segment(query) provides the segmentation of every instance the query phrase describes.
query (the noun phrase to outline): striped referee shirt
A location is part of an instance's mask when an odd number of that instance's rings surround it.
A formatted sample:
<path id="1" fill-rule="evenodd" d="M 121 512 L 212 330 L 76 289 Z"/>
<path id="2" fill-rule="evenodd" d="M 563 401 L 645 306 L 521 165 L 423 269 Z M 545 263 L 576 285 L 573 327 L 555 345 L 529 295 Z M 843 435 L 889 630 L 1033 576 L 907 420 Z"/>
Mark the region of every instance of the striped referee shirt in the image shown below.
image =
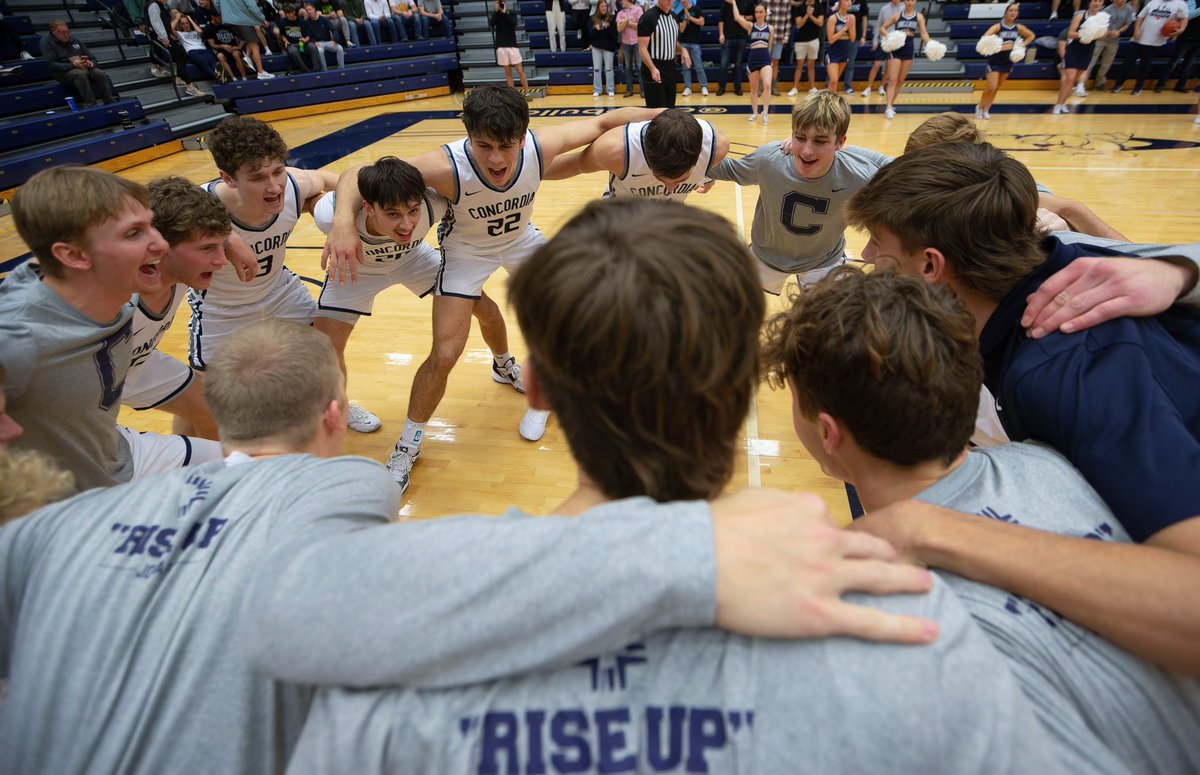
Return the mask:
<path id="1" fill-rule="evenodd" d="M 679 31 L 679 19 L 669 11 L 663 11 L 659 5 L 655 5 L 643 14 L 638 23 L 637 32 L 639 38 L 649 38 L 648 51 L 651 59 L 657 61 L 674 60 L 676 53 Z"/>

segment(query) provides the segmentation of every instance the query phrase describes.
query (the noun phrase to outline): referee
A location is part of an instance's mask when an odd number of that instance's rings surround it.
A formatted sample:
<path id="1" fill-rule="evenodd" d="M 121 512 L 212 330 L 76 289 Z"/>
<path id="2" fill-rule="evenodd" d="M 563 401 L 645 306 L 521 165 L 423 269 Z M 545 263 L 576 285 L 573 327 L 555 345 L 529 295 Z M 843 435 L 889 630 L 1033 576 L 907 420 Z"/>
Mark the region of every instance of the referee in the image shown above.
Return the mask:
<path id="1" fill-rule="evenodd" d="M 642 79 L 646 107 L 652 108 L 663 107 L 670 108 L 675 106 L 678 75 L 675 58 L 681 56 L 684 68 L 689 68 L 691 64 L 689 55 L 679 44 L 680 20 L 671 13 L 673 0 L 658 0 L 658 4 L 642 15 L 637 28 L 639 50 L 642 63 Z"/>

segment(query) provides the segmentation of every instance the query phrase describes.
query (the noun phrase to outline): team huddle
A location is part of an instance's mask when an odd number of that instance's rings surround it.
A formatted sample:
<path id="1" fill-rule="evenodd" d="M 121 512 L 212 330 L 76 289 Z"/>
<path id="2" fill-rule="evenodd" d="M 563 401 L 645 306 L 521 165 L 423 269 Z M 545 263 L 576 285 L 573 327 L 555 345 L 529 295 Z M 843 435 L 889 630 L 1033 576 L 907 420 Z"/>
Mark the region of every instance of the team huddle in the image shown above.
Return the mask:
<path id="1" fill-rule="evenodd" d="M 0 635 L 0 770 L 6 773 L 794 772 L 1189 773 L 1200 769 L 1200 394 L 1200 246 L 1132 243 L 1080 203 L 1054 196 L 957 113 L 930 117 L 896 158 L 846 144 L 851 112 L 840 95 L 814 91 L 794 107 L 789 136 L 737 158 L 720 130 L 684 111 L 627 109 L 531 131 L 526 100 L 511 87 L 477 87 L 463 101 L 466 137 L 405 161 L 389 156 L 338 175 L 291 168 L 279 133 L 252 118 L 229 117 L 208 139 L 221 178 L 200 186 L 175 176 L 142 186 L 98 170 L 60 167 L 36 175 L 13 198 L 14 222 L 35 257 L 0 283 Z M 537 441 L 553 411 L 579 470 L 577 490 L 545 520 L 523 513 L 393 524 L 432 417 L 476 318 L 493 358 L 491 378 L 526 395 L 519 434 Z M 379 418 L 348 401 L 345 351 L 358 320 L 391 285 L 432 297 L 433 343 L 411 386 L 406 422 L 387 465 L 340 455 L 346 431 L 377 431 Z M 827 474 L 853 486 L 866 514 L 839 531 L 816 496 L 755 489 L 726 494 L 745 418 L 762 381 L 792 394 L 794 433 Z M 541 182 L 605 170 L 608 186 L 548 241 L 530 220 Z M 286 241 L 306 209 L 326 235 L 327 276 L 316 301 L 285 265 Z M 724 180 L 760 187 L 748 246 L 725 220 L 684 202 Z M 528 353 L 524 370 L 510 351 L 504 315 L 483 287 L 500 266 Z M 116 426 L 119 405 L 172 411 L 176 435 L 139 434 Z M 155 349 L 185 296 L 192 311 L 187 365 Z M 847 265 L 846 227 L 867 230 L 866 271 Z M 795 278 L 782 311 L 767 318 L 767 299 Z"/>

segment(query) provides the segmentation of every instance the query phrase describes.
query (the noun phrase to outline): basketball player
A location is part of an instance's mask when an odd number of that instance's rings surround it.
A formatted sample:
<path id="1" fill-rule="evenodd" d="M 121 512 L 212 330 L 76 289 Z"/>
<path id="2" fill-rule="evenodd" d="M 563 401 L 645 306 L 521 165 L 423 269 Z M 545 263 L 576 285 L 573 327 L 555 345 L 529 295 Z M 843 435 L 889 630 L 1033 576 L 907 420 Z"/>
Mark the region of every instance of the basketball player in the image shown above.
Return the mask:
<path id="1" fill-rule="evenodd" d="M 890 272 L 864 273 L 845 267 L 822 282 L 800 290 L 791 308 L 768 321 L 764 359 L 775 386 L 792 389 L 794 426 L 801 441 L 827 474 L 853 484 L 865 508 L 872 514 L 908 497 L 975 515 L 966 519 L 1007 522 L 1061 536 L 1128 548 L 1131 539 L 1093 489 L 1063 456 L 1044 446 L 1022 443 L 966 452 L 983 375 L 973 319 L 949 290 Z M 1182 773 L 1200 771 L 1200 684 L 1139 659 L 1069 619 L 1000 588 L 946 573 L 943 577 L 1009 662 L 1047 731 L 1086 762 L 1086 772 Z"/>
<path id="2" fill-rule="evenodd" d="M 761 187 L 751 230 L 750 252 L 758 259 L 763 290 L 777 296 L 791 274 L 802 284 L 814 282 L 845 261 L 844 205 L 891 157 L 867 149 L 845 145 L 851 110 L 842 97 L 824 89 L 807 95 L 794 106 L 791 119 L 791 156 L 783 151 L 779 142 L 767 143 L 741 159 L 728 158 L 712 169 L 711 178 Z"/>
<path id="3" fill-rule="evenodd" d="M 545 239 L 530 219 L 542 176 L 559 154 L 590 143 L 609 130 L 636 120 L 650 120 L 658 111 L 629 108 L 530 132 L 528 103 L 520 92 L 505 86 L 486 85 L 472 89 L 463 102 L 463 119 L 468 137 L 411 159 L 429 187 L 450 202 L 438 232 L 442 257 L 433 306 L 433 342 L 431 355 L 422 363 L 413 381 L 406 423 L 388 465 L 401 489 L 407 489 L 412 465 L 419 454 L 425 426 L 443 396 L 448 375 L 465 348 L 472 312 L 487 279 L 501 266 L 512 273 Z M 351 170 L 339 180 L 336 214 L 323 257 L 333 256 L 337 277 L 356 272 L 362 257 L 355 220 L 362 201 L 356 189 L 356 170 Z M 494 353 L 493 378 L 524 391 L 520 368 L 515 359 Z M 549 412 L 530 408 L 518 427 L 522 437 L 535 442 L 543 436 Z"/>
<path id="4" fill-rule="evenodd" d="M 1097 541 L 1046 537 L 990 519 L 965 522 L 950 511 L 914 522 L 907 518 L 867 523 L 922 561 L 1016 592 L 1060 613 L 1138 655 L 1172 669 L 1200 677 L 1200 604 L 1193 593 L 1200 583 L 1200 407 L 1195 386 L 1200 378 L 1200 324 L 1194 310 L 1147 310 L 1153 317 L 1115 319 L 1071 336 L 1053 332 L 1035 340 L 1026 334 L 1026 302 L 1042 283 L 1081 256 L 1117 256 L 1119 250 L 1042 238 L 1032 229 L 1038 196 L 1025 167 L 987 144 L 956 143 L 905 154 L 883 170 L 847 207 L 849 222 L 871 231 L 864 259 L 951 288 L 975 317 L 987 385 L 1006 433 L 1014 440 L 1036 439 L 1062 452 L 1081 472 L 1139 546 L 1116 546 Z M 1196 285 L 1195 263 L 1138 262 L 1173 272 L 1168 295 L 1172 299 Z M 1070 565 L 1070 574 L 1047 571 Z"/>
<path id="5" fill-rule="evenodd" d="M 579 174 L 603 171 L 609 172 L 609 182 L 604 197 L 641 197 L 684 201 L 690 193 L 705 186 L 710 170 L 724 159 L 729 149 L 728 139 L 708 121 L 696 119 L 688 112 L 673 108 L 665 110 L 648 122 L 636 122 L 610 130 L 579 153 L 559 156 L 543 178 L 550 180 L 564 179 Z"/>
<path id="6" fill-rule="evenodd" d="M 248 282 L 241 281 L 229 267 L 216 273 L 208 290 L 188 293 L 192 314 L 190 325 L 189 360 L 192 367 L 203 372 L 220 347 L 223 338 L 248 323 L 268 317 L 308 323 L 316 317 L 316 305 L 301 280 L 284 265 L 287 240 L 298 221 L 304 200 L 336 186 L 336 173 L 304 170 L 286 166 L 288 148 L 276 130 L 260 120 L 242 116 L 226 117 L 208 136 L 208 145 L 221 177 L 202 186 L 223 202 L 231 214 L 233 231 L 250 246 L 258 261 L 258 273 Z M 351 406 L 350 428 L 362 433 L 377 430 L 381 422 L 374 415 L 358 406 Z"/>
<path id="7" fill-rule="evenodd" d="M 398 688 L 366 690 L 321 689 L 290 764 L 290 773 L 513 772 L 643 772 L 796 773 L 1038 772 L 1062 770 L 1073 756 L 1053 750 L 1009 670 L 944 584 L 922 598 L 868 599 L 889 610 L 935 617 L 942 630 L 937 643 L 917 648 L 839 641 L 809 643 L 750 639 L 707 628 L 665 631 L 613 649 L 598 646 L 535 673 L 513 663 L 502 680 L 468 683 L 434 672 Z M 758 335 L 766 305 L 753 261 L 727 222 L 674 202 L 627 199 L 592 203 L 531 257 L 510 282 L 510 297 L 531 351 L 526 386 L 530 404 L 555 410 L 579 467 L 579 488 L 555 513 L 613 525 L 638 501 L 704 500 L 720 494 L 732 473 L 738 435 L 758 380 Z M 521 595 L 503 595 L 469 580 L 488 603 L 539 636 L 520 639 L 522 652 L 543 653 L 548 635 L 525 619 L 550 613 Z M 551 592 L 557 609 L 578 620 L 593 614 L 573 597 L 554 593 L 581 573 L 564 563 L 560 574 L 526 582 Z M 325 557 L 344 557 L 360 575 L 369 558 L 327 543 Z M 496 529 L 497 539 L 524 523 L 549 521 L 511 512 Z M 295 585 L 275 589 L 277 608 L 290 608 Z M 322 642 L 310 662 L 330 660 L 332 643 Z M 306 580 L 314 575 L 294 565 L 283 576 Z M 318 578 L 352 573 L 326 565 Z M 612 597 L 624 594 L 588 578 Z M 405 642 L 389 639 L 394 651 L 405 651 Z M 672 261 L 663 262 L 665 234 Z M 257 655 L 278 663 L 260 647 Z"/>
<path id="8" fill-rule="evenodd" d="M 138 296 L 133 321 L 133 358 L 122 394 L 122 404 L 138 410 L 157 408 L 174 414 L 173 426 L 176 432 L 216 440 L 217 430 L 204 400 L 199 376 L 190 366 L 156 349 L 172 322 L 189 288 L 201 291 L 209 287 L 214 273 L 227 265 L 224 246 L 230 232 L 230 220 L 225 206 L 184 178 L 168 177 L 151 182 L 149 188 L 152 223 L 168 243 L 168 252 L 159 264 L 162 286 L 158 291 Z M 210 454 L 194 460 L 200 462 L 221 458 L 219 445 L 213 443 Z"/>
<path id="9" fill-rule="evenodd" d="M 8 412 L 26 431 L 13 443 L 14 449 L 37 449 L 74 475 L 79 490 L 112 485 L 191 463 L 192 443 L 186 437 L 136 433 L 116 426 L 125 378 L 132 360 L 132 295 L 157 293 L 163 285 L 159 265 L 169 246 L 152 226 L 147 191 L 141 186 L 100 170 L 59 166 L 39 173 L 22 186 L 13 199 L 13 218 L 19 234 L 36 259 L 16 268 L 0 286 L 0 366 L 5 367 Z"/>

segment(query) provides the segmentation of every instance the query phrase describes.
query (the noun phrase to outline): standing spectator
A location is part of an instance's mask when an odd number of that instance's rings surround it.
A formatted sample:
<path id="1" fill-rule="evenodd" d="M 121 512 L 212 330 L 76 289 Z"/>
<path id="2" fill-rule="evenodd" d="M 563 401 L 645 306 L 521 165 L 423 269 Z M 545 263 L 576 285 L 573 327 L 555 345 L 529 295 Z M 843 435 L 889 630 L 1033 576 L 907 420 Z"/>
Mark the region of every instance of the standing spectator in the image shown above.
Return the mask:
<path id="1" fill-rule="evenodd" d="M 1140 94 L 1150 73 L 1154 58 L 1168 41 L 1178 38 L 1187 28 L 1188 7 L 1183 0 L 1149 0 L 1138 15 L 1121 74 L 1112 93 L 1120 92 L 1126 80 L 1133 74 L 1135 83 L 1132 95 Z M 1172 18 L 1181 21 L 1181 27 L 1169 36 L 1163 34 L 1163 26 Z"/>
<path id="2" fill-rule="evenodd" d="M 846 94 L 850 95 L 854 94 L 853 84 L 854 80 L 856 60 L 860 47 L 866 44 L 866 40 L 869 24 L 869 14 L 868 3 L 863 0 L 853 0 L 848 11 L 855 17 L 855 24 L 856 36 L 848 41 L 848 58 L 843 73 L 843 77 Z"/>
<path id="3" fill-rule="evenodd" d="M 1109 71 L 1118 50 L 1120 37 L 1133 25 L 1135 11 L 1126 0 L 1117 0 L 1103 9 L 1109 16 L 1109 30 L 1103 37 L 1095 41 L 1089 71 L 1095 69 L 1095 78 L 1093 88 L 1099 90 L 1105 88 Z M 1087 80 L 1086 75 L 1080 85 Z"/>
<path id="4" fill-rule="evenodd" d="M 783 53 L 784 47 L 790 36 L 791 18 L 791 0 L 767 0 L 767 23 L 771 30 L 773 41 L 770 48 L 770 56 L 773 73 L 778 73 L 780 61 Z M 773 78 L 769 86 L 772 95 L 777 96 L 781 95 Z"/>
<path id="5" fill-rule="evenodd" d="M 70 34 L 67 24 L 60 19 L 51 20 L 48 36 L 44 36 L 39 43 L 42 55 L 49 63 L 51 73 L 58 82 L 79 92 L 82 107 L 88 107 L 97 103 L 97 95 L 106 103 L 115 102 L 110 82 L 105 72 L 97 66 L 94 58 L 86 45 Z"/>
<path id="6" fill-rule="evenodd" d="M 241 46 L 241 41 L 230 26 L 223 23 L 220 13 L 214 10 L 211 14 L 211 22 L 202 30 L 202 35 L 205 42 L 214 53 L 218 61 L 226 71 L 232 73 L 232 68 L 236 67 L 238 73 L 242 79 L 248 78 Z"/>
<path id="7" fill-rule="evenodd" d="M 678 75 L 675 59 L 680 56 L 684 67 L 691 67 L 690 54 L 679 45 L 679 21 L 671 12 L 671 0 L 659 0 L 656 5 L 643 14 L 638 24 L 638 43 L 642 69 L 641 73 L 645 105 L 650 108 L 675 106 Z"/>
<path id="8" fill-rule="evenodd" d="M 570 0 L 570 4 L 573 22 L 578 31 L 578 37 L 581 48 L 586 49 L 590 48 L 590 42 L 589 37 L 590 33 L 588 21 L 589 21 L 591 5 L 590 0 Z"/>
<path id="9" fill-rule="evenodd" d="M 1200 51 L 1200 2 L 1196 0 L 1187 0 L 1189 11 L 1187 25 L 1177 39 L 1174 56 L 1162 78 L 1158 82 L 1155 89 L 1156 93 L 1161 92 L 1177 66 L 1182 62 L 1182 67 L 1176 81 L 1174 91 L 1182 93 L 1186 91 L 1186 83 L 1189 79 L 1190 73 Z"/>
<path id="10" fill-rule="evenodd" d="M 1062 0 L 1051 0 L 1050 19 L 1069 20 L 1080 10 L 1081 0 L 1068 0 L 1065 2 Z"/>
<path id="11" fill-rule="evenodd" d="M 174 22 L 172 28 L 189 62 L 195 65 L 213 80 L 224 82 L 233 78 L 232 71 L 228 69 L 228 65 L 221 65 L 212 51 L 205 45 L 200 31 L 191 17 L 182 13 Z M 188 91 L 196 96 L 191 90 L 195 86 L 189 86 Z"/>
<path id="12" fill-rule="evenodd" d="M 721 16 L 718 27 L 721 50 L 720 77 L 717 96 L 723 96 L 726 91 L 727 75 L 731 65 L 733 69 L 734 94 L 742 96 L 742 63 L 748 34 L 744 28 L 736 22 L 732 7 L 727 3 L 721 3 Z M 753 17 L 753 0 L 735 0 L 738 12 L 744 17 Z"/>
<path id="13" fill-rule="evenodd" d="M 173 50 L 173 39 L 169 32 L 171 25 L 171 16 L 166 0 L 146 0 L 143 15 L 146 25 L 146 32 L 151 39 L 149 50 L 151 75 L 156 78 L 165 78 L 171 76 L 169 64 L 173 59 L 177 70 L 186 59 Z"/>
<path id="14" fill-rule="evenodd" d="M 250 57 L 259 79 L 270 79 L 274 77 L 263 67 L 257 28 L 265 19 L 262 12 L 252 0 L 217 0 L 217 8 L 225 24 L 229 25 L 244 43 L 246 52 Z"/>
<path id="15" fill-rule="evenodd" d="M 306 0 L 305 5 L 306 17 L 301 22 L 301 28 L 303 35 L 303 41 L 310 50 L 314 64 L 320 71 L 328 70 L 324 51 L 330 50 L 334 52 L 339 70 L 345 68 L 345 56 L 343 47 L 333 40 L 333 28 L 329 19 L 321 14 L 316 8 L 313 0 Z"/>
<path id="16" fill-rule="evenodd" d="M 399 42 L 407 39 L 407 35 L 403 30 L 403 26 L 399 17 L 393 15 L 387 0 L 364 0 L 364 8 L 368 23 L 375 22 L 377 29 L 376 34 L 377 42 L 381 40 L 380 31 L 386 31 L 391 42 Z"/>
<path id="17" fill-rule="evenodd" d="M 288 56 L 294 72 L 305 73 L 311 70 L 303 55 L 303 34 L 301 20 L 298 15 L 298 7 L 293 3 L 288 3 L 283 6 L 283 14 L 279 21 L 277 28 L 281 44 Z"/>
<path id="18" fill-rule="evenodd" d="M 703 12 L 689 0 L 683 0 L 680 39 L 681 46 L 687 51 L 691 59 L 692 67 L 684 69 L 684 96 L 691 96 L 692 74 L 694 69 L 703 96 L 709 96 L 707 77 L 704 68 L 700 44 L 701 30 L 704 23 Z"/>
<path id="19" fill-rule="evenodd" d="M 549 35 L 550 52 L 555 52 L 559 50 L 567 51 L 565 28 L 565 15 L 564 4 L 567 0 L 547 0 L 545 7 L 545 13 Z"/>
<path id="20" fill-rule="evenodd" d="M 20 36 L 8 22 L 3 18 L 3 14 L 0 14 L 0 40 L 8 40 L 14 51 L 19 52 L 19 59 L 27 61 L 35 59 L 25 48 L 24 43 Z"/>
<path id="21" fill-rule="evenodd" d="M 503 66 L 508 86 L 514 87 L 512 71 L 513 66 L 517 68 L 522 89 L 527 91 L 529 87 L 523 68 L 522 55 L 517 43 L 517 26 L 518 22 L 516 10 L 508 8 L 506 0 L 496 0 L 491 21 L 494 32 L 497 64 Z"/>
<path id="22" fill-rule="evenodd" d="M 815 0 L 804 0 L 804 3 L 792 3 L 792 10 L 795 41 L 793 45 L 796 64 L 792 86 L 788 96 L 797 96 L 802 65 L 807 63 L 807 73 L 810 92 L 816 91 L 815 78 L 815 65 L 820 49 L 820 38 L 824 27 L 825 15 L 819 11 Z"/>
<path id="23" fill-rule="evenodd" d="M 400 41 L 407 41 L 410 34 L 416 40 L 424 40 L 426 36 L 419 21 L 420 17 L 415 11 L 415 0 L 390 0 L 391 11 L 397 23 L 397 28 L 401 34 Z"/>
<path id="24" fill-rule="evenodd" d="M 607 79 L 607 96 L 615 96 L 614 71 L 614 59 L 618 44 L 616 21 L 607 0 L 598 0 L 596 12 L 590 21 L 590 39 L 592 56 L 594 97 L 600 96 L 603 84 L 601 73 L 602 69 Z"/>
<path id="25" fill-rule="evenodd" d="M 641 82 L 640 58 L 637 42 L 637 24 L 643 14 L 643 10 L 636 0 L 620 0 L 622 4 L 622 10 L 617 13 L 617 28 L 621 46 L 620 51 L 624 63 L 626 84 L 625 98 L 634 96 L 633 85 L 635 74 L 643 91 L 644 87 Z"/>
<path id="26" fill-rule="evenodd" d="M 369 17 L 366 11 L 364 0 L 342 0 L 349 26 L 354 28 L 359 42 L 365 35 L 368 45 L 377 45 L 380 39 L 381 23 L 376 19 Z"/>
<path id="27" fill-rule="evenodd" d="M 418 0 L 417 10 L 425 26 L 426 35 L 433 34 L 429 32 L 437 25 L 441 25 L 442 33 L 446 38 L 453 39 L 454 33 L 449 13 L 444 9 L 441 0 Z"/>

